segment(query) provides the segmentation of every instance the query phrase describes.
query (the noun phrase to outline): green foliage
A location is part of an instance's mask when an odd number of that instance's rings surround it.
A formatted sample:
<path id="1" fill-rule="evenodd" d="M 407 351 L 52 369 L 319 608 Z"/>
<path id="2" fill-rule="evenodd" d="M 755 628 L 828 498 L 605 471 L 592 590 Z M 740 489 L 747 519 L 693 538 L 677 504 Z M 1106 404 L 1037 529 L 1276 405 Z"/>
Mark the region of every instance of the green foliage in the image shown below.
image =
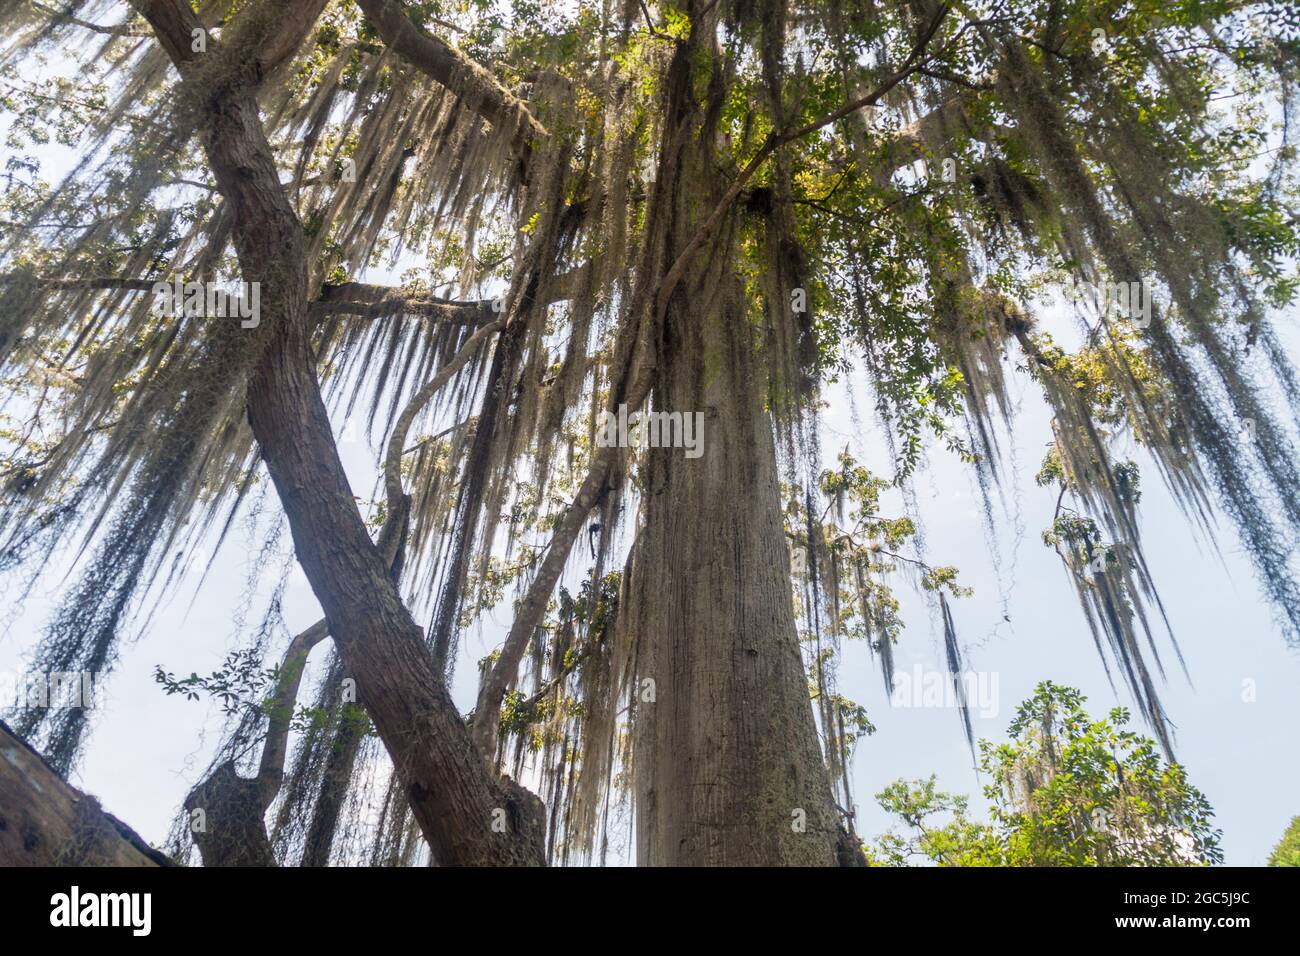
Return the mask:
<path id="1" fill-rule="evenodd" d="M 181 695 L 192 701 L 200 700 L 205 693 L 220 703 L 224 714 L 231 715 L 253 705 L 274 685 L 278 677 L 279 668 L 262 668 L 260 656 L 252 649 L 232 651 L 219 668 L 209 675 L 201 677 L 194 671 L 188 677 L 178 678 L 158 665 L 155 666 L 154 679 L 168 696 Z"/>
<path id="2" fill-rule="evenodd" d="M 908 781 L 896 780 L 877 795 L 876 799 L 886 812 L 898 816 L 913 833 L 905 836 L 890 832 L 879 837 L 874 845 L 865 847 L 869 864 L 879 866 L 905 866 L 927 861 L 946 866 L 995 866 L 1000 860 L 1000 847 L 997 836 L 991 827 L 968 819 L 968 798 L 937 791 L 935 776 L 926 780 Z M 946 822 L 936 823 L 934 817 L 950 817 Z"/>
<path id="3" fill-rule="evenodd" d="M 1290 824 L 1279 842 L 1270 855 L 1267 865 L 1277 867 L 1300 867 L 1300 815 L 1291 819 Z"/>
<path id="4" fill-rule="evenodd" d="M 992 778 L 984 792 L 992 807 L 988 824 L 969 819 L 967 799 L 938 791 L 933 776 L 927 781 L 896 781 L 876 796 L 881 806 L 907 826 L 905 834 L 888 832 L 866 848 L 870 860 L 878 865 L 906 865 L 919 860 L 947 866 L 1185 866 L 1221 863 L 1220 832 L 1212 828 L 1212 809 L 1203 795 L 1188 782 L 1184 768 L 1161 758 L 1154 741 L 1125 729 L 1130 715 L 1122 708 L 1114 708 L 1103 720 L 1093 720 L 1082 710 L 1085 699 L 1078 691 L 1044 681 L 1020 707 L 1009 729 L 1010 741 L 997 745 L 981 740 L 981 771 Z M 1293 823 L 1293 846 L 1300 829 Z"/>
<path id="5" fill-rule="evenodd" d="M 181 695 L 191 701 L 200 701 L 205 694 L 218 703 L 223 714 L 229 717 L 254 716 L 270 719 L 290 719 L 290 728 L 299 733 L 315 726 L 325 726 L 329 717 L 322 708 L 300 705 L 288 704 L 283 711 L 279 711 L 271 693 L 288 675 L 278 664 L 268 668 L 262 667 L 259 655 L 252 649 L 232 651 L 218 669 L 203 677 L 194 672 L 187 677 L 179 678 L 156 664 L 153 678 L 167 696 Z M 373 732 L 368 715 L 358 703 L 344 703 L 341 712 L 341 720 L 358 722 L 365 733 Z"/>

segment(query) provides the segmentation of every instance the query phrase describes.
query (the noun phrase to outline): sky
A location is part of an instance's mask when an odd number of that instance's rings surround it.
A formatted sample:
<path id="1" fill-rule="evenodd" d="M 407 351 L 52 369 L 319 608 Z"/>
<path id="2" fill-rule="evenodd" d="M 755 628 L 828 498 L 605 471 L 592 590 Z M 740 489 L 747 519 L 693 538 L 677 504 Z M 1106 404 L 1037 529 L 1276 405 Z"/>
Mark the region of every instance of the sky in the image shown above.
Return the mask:
<path id="1" fill-rule="evenodd" d="M 1149 561 L 1191 677 L 1181 675 L 1167 640 L 1159 644 L 1169 677 L 1159 690 L 1176 733 L 1175 754 L 1215 809 L 1228 864 L 1262 865 L 1292 816 L 1300 813 L 1300 769 L 1294 728 L 1300 725 L 1300 652 L 1289 649 L 1228 523 L 1220 521 L 1222 555 L 1194 535 L 1141 453 L 1145 482 L 1139 517 Z M 1050 434 L 1048 410 L 1025 375 L 1015 375 L 1012 387 L 1018 406 L 1011 433 L 1004 437 L 1006 479 L 996 538 L 988 536 L 971 470 L 944 449 L 932 449 L 915 485 L 928 561 L 960 569 L 960 582 L 976 592 L 951 604 L 966 663 L 994 694 L 972 713 L 975 737 L 1003 741 L 1016 706 L 1044 679 L 1080 688 L 1094 717 L 1130 699 L 1110 687 L 1065 570 L 1038 536 L 1050 522 L 1056 493 L 1032 482 Z M 123 647 L 74 781 L 156 845 L 164 841 L 174 813 L 218 741 L 222 715 L 212 704 L 165 696 L 152 675 L 157 666 L 181 675 L 212 672 L 255 623 L 276 579 L 288 574 L 284 610 L 287 627 L 295 633 L 320 618 L 319 606 L 291 556 L 261 564 L 263 528 L 240 527 L 218 554 L 202 589 L 195 593 L 197 560 L 179 586 Z M 977 815 L 986 808 L 957 712 L 949 707 L 891 707 L 867 647 L 848 643 L 838 674 L 840 692 L 864 705 L 878 731 L 859 743 L 852 769 L 859 834 L 873 837 L 891 824 L 872 797 L 893 779 L 937 776 L 941 789 L 970 795 Z M 24 601 L 21 576 L 0 577 L 0 673 L 20 669 L 70 579 L 72 553 L 56 553 Z M 848 443 L 872 470 L 886 475 L 890 468 L 866 384 L 859 375 L 830 389 L 821 443 L 829 459 Z M 941 640 L 927 604 L 899 579 L 897 590 L 906 627 L 895 653 L 898 673 L 946 671 Z M 474 705 L 473 663 L 499 644 L 509 623 L 508 608 L 498 608 L 465 637 L 453 693 L 463 711 Z M 340 451 L 357 495 L 370 494 L 377 455 L 358 430 L 339 420 Z M 70 157 L 52 147 L 42 156 L 52 176 Z M 1300 358 L 1300 344 L 1288 326 L 1289 353 Z M 322 645 L 311 658 L 318 671 L 328 651 Z M 238 608 L 252 607 L 241 623 Z"/>
<path id="2" fill-rule="evenodd" d="M 1148 466 L 1139 519 L 1149 563 L 1186 662 L 1190 680 L 1179 671 L 1167 639 L 1157 641 L 1168 676 L 1159 691 L 1175 731 L 1175 754 L 1216 810 L 1227 864 L 1262 865 L 1291 817 L 1300 812 L 1300 767 L 1292 728 L 1300 710 L 1295 688 L 1300 676 L 1300 656 L 1287 645 L 1228 526 L 1221 521 L 1223 557 L 1196 537 Z M 973 597 L 951 603 L 967 668 L 984 675 L 982 687 L 996 690 L 991 705 L 972 714 L 975 737 L 1004 741 L 1017 704 L 1029 697 L 1036 683 L 1047 679 L 1081 689 L 1088 698 L 1087 710 L 1097 718 L 1116 705 L 1133 707 L 1123 688 L 1111 690 L 1070 582 L 1057 556 L 1038 536 L 1051 522 L 1056 492 L 1033 483 L 1049 434 L 1050 413 L 1021 375 L 1015 387 L 1023 396 L 1013 429 L 1015 469 L 995 548 L 984 531 L 981 499 L 966 470 L 939 451 L 917 485 L 929 560 L 959 567 L 961 582 L 976 589 Z M 986 782 L 976 772 L 955 709 L 891 707 L 864 648 L 849 645 L 840 671 L 844 692 L 865 704 L 878 733 L 859 744 L 853 773 L 862 834 L 876 833 L 891 823 L 871 797 L 893 779 L 937 776 L 941 789 L 977 796 Z M 897 670 L 946 671 L 941 637 L 929 620 L 923 603 L 908 593 L 903 610 L 908 627 L 895 653 Z M 971 801 L 976 812 L 987 806 L 982 798 Z M 1132 728 L 1147 731 L 1136 716 Z"/>

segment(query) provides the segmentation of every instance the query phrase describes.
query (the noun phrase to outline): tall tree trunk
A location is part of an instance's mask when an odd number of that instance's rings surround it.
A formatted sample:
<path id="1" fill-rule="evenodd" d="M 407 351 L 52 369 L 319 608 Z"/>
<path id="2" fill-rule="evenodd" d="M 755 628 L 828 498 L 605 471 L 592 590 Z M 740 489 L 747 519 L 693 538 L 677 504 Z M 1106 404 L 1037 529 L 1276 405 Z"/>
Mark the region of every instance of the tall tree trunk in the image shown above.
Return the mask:
<path id="1" fill-rule="evenodd" d="M 177 0 L 132 0 L 184 77 L 182 94 L 197 117 L 201 140 L 220 193 L 231 210 L 233 239 L 244 281 L 260 285 L 259 361 L 248 387 L 248 418 L 287 517 L 299 561 L 324 611 L 330 632 L 403 782 L 415 818 L 438 859 L 449 865 L 540 865 L 544 863 L 544 812 L 540 799 L 489 769 L 476 751 L 418 627 L 402 603 L 383 558 L 366 531 L 341 464 L 319 388 L 307 334 L 310 291 L 303 230 L 284 189 L 259 116 L 256 85 L 292 55 L 324 6 L 322 0 L 304 0 L 257 7 L 258 16 L 242 21 L 211 58 L 191 40 L 204 30 L 190 6 Z"/>
<path id="2" fill-rule="evenodd" d="M 217 182 L 233 213 L 235 243 L 245 281 L 261 283 L 262 323 L 270 323 L 268 343 L 248 392 L 249 419 L 287 516 L 299 561 L 323 609 L 342 659 L 404 782 L 414 815 L 440 860 L 453 865 L 542 864 L 544 843 L 539 799 L 491 773 L 472 746 L 466 728 L 424 642 L 422 632 L 403 605 L 382 558 L 365 529 L 338 456 L 307 342 L 308 282 L 301 226 L 285 198 L 252 95 L 237 92 L 209 108 L 203 139 Z"/>
<path id="3" fill-rule="evenodd" d="M 767 377 L 739 277 L 734 216 L 711 246 L 696 255 L 671 301 L 659 337 L 655 407 L 663 412 L 704 413 L 703 456 L 688 460 L 681 449 L 650 449 L 643 495 L 645 522 L 634 610 L 639 646 L 635 752 L 638 862 L 650 865 L 835 865 L 842 833 L 820 750 L 794 621 L 789 558 L 781 512 L 774 438 L 763 398 Z M 668 262 L 676 259 L 727 188 L 712 149 L 715 133 L 692 103 L 688 66 L 693 50 L 682 49 L 669 81 L 666 132 L 677 145 L 676 168 L 661 168 L 659 186 L 667 227 Z"/>

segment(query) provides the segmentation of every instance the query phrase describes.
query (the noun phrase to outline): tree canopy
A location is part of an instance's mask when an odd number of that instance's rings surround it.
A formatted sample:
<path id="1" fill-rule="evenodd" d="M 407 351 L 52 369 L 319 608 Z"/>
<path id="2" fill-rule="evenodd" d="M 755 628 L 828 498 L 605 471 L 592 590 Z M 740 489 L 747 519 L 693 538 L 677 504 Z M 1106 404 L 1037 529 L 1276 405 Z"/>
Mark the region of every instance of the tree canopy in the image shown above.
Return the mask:
<path id="1" fill-rule="evenodd" d="M 1291 819 L 1290 824 L 1270 856 L 1268 866 L 1300 866 L 1300 817 Z"/>
<path id="2" fill-rule="evenodd" d="M 978 477 L 989 522 L 1006 482 L 1000 440 L 1013 426 L 1012 381 L 1030 381 L 1053 412 L 1038 482 L 1057 504 L 1043 540 L 1061 562 L 1108 673 L 1171 759 L 1175 744 L 1158 686 L 1179 653 L 1139 531 L 1142 486 L 1161 481 L 1205 540 L 1244 549 L 1286 642 L 1299 647 L 1300 381 L 1277 327 L 1300 291 L 1295 145 L 1300 74 L 1300 10 L 1280 0 L 698 0 L 551 4 L 520 0 L 0 0 L 0 95 L 7 155 L 0 198 L 0 370 L 10 396 L 0 411 L 0 569 L 33 582 L 45 556 L 70 543 L 86 553 L 32 659 L 40 672 L 104 672 L 203 544 L 221 545 L 242 520 L 267 517 L 266 554 L 287 531 L 324 615 L 309 631 L 288 634 L 277 595 L 249 614 L 244 648 L 213 678 L 158 676 L 166 691 L 212 691 L 230 704 L 223 743 L 186 810 L 228 800 L 245 809 L 259 861 L 328 861 L 358 787 L 386 793 L 366 860 L 484 862 L 601 859 L 624 796 L 638 806 L 644 854 L 671 853 L 677 819 L 648 795 L 699 790 L 687 777 L 720 755 L 714 721 L 734 721 L 752 781 L 736 778 L 736 798 L 785 863 L 852 857 L 848 766 L 871 721 L 836 685 L 843 640 L 868 640 L 889 690 L 902 627 L 895 587 L 912 583 L 932 601 L 951 671 L 962 671 L 959 571 L 924 553 L 921 513 L 881 513 L 884 489 L 907 489 L 931 444 L 955 450 Z M 1170 861 L 1190 833 L 1195 861 L 1217 858 L 1206 807 L 1172 762 L 1123 727 L 1126 711 L 1093 724 L 1075 694 L 1045 686 L 1013 727 L 1013 744 L 982 753 L 1000 785 L 1036 772 L 1034 813 L 1003 803 L 993 823 L 1001 859 Z M 819 422 L 827 386 L 851 379 L 869 390 L 891 473 L 824 454 Z M 641 409 L 706 416 L 701 463 L 598 440 L 606 417 Z M 447 693 L 467 626 L 501 605 L 511 622 L 466 718 Z M 12 715 L 16 730 L 65 772 L 85 744 L 88 711 L 34 703 Z M 333 433 L 349 418 L 380 448 L 372 490 L 350 488 Z M 962 807 L 928 785 L 886 797 L 905 816 Z M 331 656 L 311 704 L 298 702 L 304 661 L 324 641 Z M 700 839 L 700 854 L 757 853 L 752 842 Z M 1113 823 L 1062 836 L 1096 806 L 1111 808 Z M 51 179 L 42 161 L 57 146 L 73 153 L 67 175 Z M 807 811 L 817 842 L 788 836 L 791 808 Z M 191 851 L 192 813 L 179 813 L 174 852 Z M 1135 444 L 1154 467 L 1146 476 L 1123 450 Z M 789 753 L 794 783 L 775 779 Z M 1132 783 L 1102 781 L 1117 766 Z"/>
<path id="3" fill-rule="evenodd" d="M 1104 720 L 1094 721 L 1083 711 L 1084 697 L 1077 691 L 1047 682 L 1038 686 L 1033 697 L 1019 706 L 1006 744 L 980 741 L 980 770 L 990 778 L 985 790 L 993 811 L 989 824 L 970 820 L 967 799 L 936 790 L 936 779 L 894 782 L 876 797 L 886 812 L 898 816 L 911 832 L 903 836 L 890 832 L 878 838 L 867 857 L 886 865 L 907 865 L 919 859 L 947 866 L 1183 866 L 1223 862 L 1219 832 L 1212 827 L 1212 811 L 1204 796 L 1188 782 L 1185 769 L 1162 759 L 1155 741 L 1126 729 L 1130 714 L 1115 707 Z"/>

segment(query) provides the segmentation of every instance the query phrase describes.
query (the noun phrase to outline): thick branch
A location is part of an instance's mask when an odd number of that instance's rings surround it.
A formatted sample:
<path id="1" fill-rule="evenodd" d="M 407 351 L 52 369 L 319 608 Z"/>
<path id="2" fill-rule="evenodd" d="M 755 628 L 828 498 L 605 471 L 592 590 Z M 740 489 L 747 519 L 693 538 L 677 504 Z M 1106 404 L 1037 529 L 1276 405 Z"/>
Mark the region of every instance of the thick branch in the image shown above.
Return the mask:
<path id="1" fill-rule="evenodd" d="M 94 798 L 70 786 L 46 764 L 42 757 L 0 721 L 0 867 L 29 866 L 146 866 L 171 865 L 171 861 L 148 845 L 138 834 L 101 808 Z"/>
<path id="2" fill-rule="evenodd" d="M 494 126 L 512 129 L 511 146 L 520 157 L 526 157 L 532 144 L 548 136 L 546 129 L 532 116 L 525 103 L 502 86 L 490 72 L 446 42 L 424 31 L 408 17 L 400 0 L 357 0 L 359 5 L 387 47 L 415 67 L 445 87 L 464 98 L 466 106 Z"/>
<path id="3" fill-rule="evenodd" d="M 412 315 L 431 318 L 452 323 L 467 324 L 493 323 L 504 318 L 504 302 L 498 299 L 456 300 L 420 293 L 412 293 L 396 287 L 357 282 L 324 284 L 316 301 L 312 303 L 312 315 L 317 316 L 343 314 L 372 318 Z M 581 278 L 590 265 L 584 265 L 556 277 L 544 284 L 546 295 L 538 300 L 541 305 L 549 305 L 572 297 L 581 286 Z"/>
<path id="4" fill-rule="evenodd" d="M 209 93 L 236 86 L 255 87 L 294 54 L 319 18 L 327 0 L 263 0 L 252 8 L 246 8 L 222 30 L 221 43 L 211 36 L 188 3 L 179 3 L 174 0 L 131 0 L 132 6 L 145 17 L 171 59 L 183 76 L 194 75 Z M 199 32 L 207 35 L 197 51 L 194 40 Z"/>
<path id="5" fill-rule="evenodd" d="M 379 318 L 406 315 L 420 316 L 460 324 L 478 324 L 492 321 L 496 314 L 493 300 L 451 300 L 428 295 L 408 293 L 396 288 L 357 282 L 347 282 L 323 287 L 317 300 L 312 304 L 311 311 L 314 316 L 344 314 L 372 318 Z"/>
<path id="6" fill-rule="evenodd" d="M 279 793 L 283 780 L 288 741 L 294 709 L 306 662 L 311 650 L 329 635 L 326 621 L 322 619 L 294 637 L 282 658 L 277 685 L 266 706 L 269 715 L 269 725 L 261 756 L 257 778 L 263 813 L 269 807 Z"/>
<path id="7" fill-rule="evenodd" d="M 203 55 L 192 48 L 196 30 L 206 34 L 206 29 L 188 3 L 179 3 L 174 0 L 131 0 L 131 5 L 147 20 L 165 51 L 184 76 L 190 66 Z M 209 38 L 208 43 L 216 42 Z"/>
<path id="8" fill-rule="evenodd" d="M 253 82 L 261 82 L 295 53 L 323 11 L 327 0 L 261 0 L 254 9 L 242 11 L 240 15 L 222 34 L 223 53 L 233 69 L 246 74 L 250 71 Z"/>
<path id="9" fill-rule="evenodd" d="M 542 621 L 546 607 L 590 512 L 605 491 L 608 478 L 619 450 L 615 445 L 596 448 L 589 469 L 574 499 L 566 508 L 555 528 L 540 567 L 520 603 L 500 654 L 481 684 L 470 730 L 475 746 L 489 763 L 494 757 L 502 702 L 509 685 L 515 680 L 527 646 Z M 639 408 L 648 396 L 653 378 L 653 371 L 647 360 L 650 350 L 650 323 L 643 320 L 638 337 L 631 350 L 629 382 L 625 390 L 614 389 L 611 398 L 612 410 L 625 403 L 630 408 Z"/>

